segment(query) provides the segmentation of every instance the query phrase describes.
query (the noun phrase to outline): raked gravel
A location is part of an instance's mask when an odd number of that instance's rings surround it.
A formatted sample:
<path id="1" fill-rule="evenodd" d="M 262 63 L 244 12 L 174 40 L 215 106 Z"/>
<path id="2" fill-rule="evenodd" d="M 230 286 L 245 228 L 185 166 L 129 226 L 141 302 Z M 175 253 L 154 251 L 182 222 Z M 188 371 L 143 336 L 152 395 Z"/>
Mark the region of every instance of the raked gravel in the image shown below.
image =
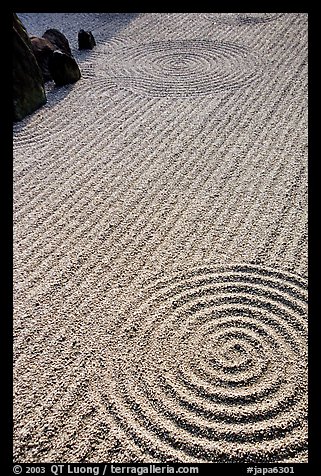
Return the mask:
<path id="1" fill-rule="evenodd" d="M 75 85 L 59 88 L 47 83 L 48 104 L 13 126 L 14 179 L 14 461 L 18 462 L 307 462 L 307 14 L 220 13 L 124 14 L 19 13 L 30 34 L 41 35 L 48 28 L 59 28 L 68 38 L 83 75 Z M 98 46 L 93 51 L 77 51 L 78 29 L 92 30 Z"/>

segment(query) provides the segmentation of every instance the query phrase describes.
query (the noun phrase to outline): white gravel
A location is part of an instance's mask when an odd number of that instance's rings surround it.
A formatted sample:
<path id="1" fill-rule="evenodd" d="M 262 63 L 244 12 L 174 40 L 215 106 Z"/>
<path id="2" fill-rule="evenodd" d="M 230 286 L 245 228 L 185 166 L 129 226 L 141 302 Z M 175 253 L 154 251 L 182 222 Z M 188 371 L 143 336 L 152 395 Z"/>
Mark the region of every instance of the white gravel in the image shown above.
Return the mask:
<path id="1" fill-rule="evenodd" d="M 30 33 L 40 35 L 48 28 L 57 28 L 67 35 L 83 76 L 75 85 L 59 88 L 47 84 L 48 104 L 14 126 L 14 455 L 15 462 L 263 462 L 307 462 L 307 14 L 18 14 Z M 98 46 L 91 52 L 77 51 L 77 31 L 82 28 L 93 31 Z"/>

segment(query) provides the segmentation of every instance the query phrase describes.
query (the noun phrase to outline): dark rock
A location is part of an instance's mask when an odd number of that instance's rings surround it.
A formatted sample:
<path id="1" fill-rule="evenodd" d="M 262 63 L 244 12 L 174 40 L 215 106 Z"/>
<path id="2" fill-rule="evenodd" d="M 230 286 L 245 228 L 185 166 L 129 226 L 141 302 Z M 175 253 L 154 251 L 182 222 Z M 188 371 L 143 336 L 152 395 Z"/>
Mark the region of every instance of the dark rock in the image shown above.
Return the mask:
<path id="1" fill-rule="evenodd" d="M 60 86 L 76 82 L 80 79 L 81 75 L 79 68 L 77 63 L 73 57 L 58 50 L 55 50 L 49 60 L 49 71 L 51 75 L 57 86 Z"/>
<path id="2" fill-rule="evenodd" d="M 31 36 L 30 39 L 32 47 L 32 50 L 35 56 L 42 73 L 45 82 L 52 79 L 49 69 L 49 60 L 56 48 L 52 44 L 50 41 L 45 38 L 40 38 L 35 36 Z"/>
<path id="3" fill-rule="evenodd" d="M 55 82 L 57 86 L 73 83 L 80 79 L 81 75 L 80 70 L 76 61 L 72 55 L 68 40 L 59 30 L 53 29 L 49 29 L 43 34 L 43 38 L 49 41 L 52 45 L 54 49 L 53 53 L 50 57 L 48 63 L 48 70 L 51 77 Z"/>
<path id="4" fill-rule="evenodd" d="M 46 103 L 46 98 L 42 74 L 32 49 L 31 43 L 26 30 L 16 14 L 13 14 L 13 69 L 12 73 L 13 89 L 13 120 L 18 121 L 22 119 L 27 115 L 33 112 L 42 105 Z"/>
<path id="5" fill-rule="evenodd" d="M 78 34 L 78 45 L 80 50 L 83 49 L 93 49 L 95 45 L 96 47 L 96 42 L 93 35 L 91 31 L 86 31 L 82 29 L 81 29 Z"/>
<path id="6" fill-rule="evenodd" d="M 59 30 L 55 29 L 49 29 L 41 36 L 44 38 L 50 41 L 51 43 L 55 48 L 55 50 L 59 50 L 64 53 L 68 55 L 72 56 L 71 51 L 68 40 Z"/>
<path id="7" fill-rule="evenodd" d="M 80 79 L 81 75 L 79 68 L 76 61 L 72 56 L 68 41 L 66 37 L 62 33 L 55 29 L 49 29 L 44 34 L 42 38 L 32 36 L 31 39 L 32 48 L 42 72 L 44 81 L 54 80 L 57 86 L 73 83 Z"/>

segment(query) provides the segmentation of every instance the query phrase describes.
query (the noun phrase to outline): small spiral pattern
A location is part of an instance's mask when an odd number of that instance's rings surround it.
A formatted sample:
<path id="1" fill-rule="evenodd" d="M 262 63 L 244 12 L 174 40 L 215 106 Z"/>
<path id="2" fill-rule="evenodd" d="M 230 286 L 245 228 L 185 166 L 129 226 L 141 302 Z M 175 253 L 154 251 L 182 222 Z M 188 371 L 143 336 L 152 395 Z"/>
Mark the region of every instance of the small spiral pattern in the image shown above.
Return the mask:
<path id="1" fill-rule="evenodd" d="M 161 461 L 185 461 L 189 458 L 199 461 L 228 462 L 273 462 L 292 457 L 306 448 L 307 427 L 306 418 L 307 378 L 307 296 L 305 280 L 291 274 L 255 265 L 237 265 L 228 267 L 198 268 L 184 275 L 180 274 L 151 282 L 144 290 L 134 313 L 122 316 L 118 326 L 119 340 L 114 354 L 113 401 L 109 409 L 119 425 L 140 448 Z"/>
<path id="2" fill-rule="evenodd" d="M 251 82 L 258 75 L 258 59 L 248 48 L 232 43 L 225 43 L 206 40 L 171 40 L 118 48 L 111 56 L 107 68 L 109 77 L 123 87 L 137 93 L 157 97 L 179 97 L 210 94 L 225 90 L 239 88 Z M 97 72 L 98 76 L 107 72 L 100 68 Z"/>
<path id="3" fill-rule="evenodd" d="M 285 14 L 283 13 L 258 13 L 219 13 L 215 14 L 211 13 L 202 13 L 201 18 L 211 23 L 226 25 L 240 26 L 244 24 L 252 25 L 259 24 L 268 23 L 277 20 Z"/>
<path id="4" fill-rule="evenodd" d="M 243 14 L 238 14 L 238 20 L 242 23 L 263 23 L 273 21 L 277 19 L 284 14 L 280 13 L 241 13 Z"/>

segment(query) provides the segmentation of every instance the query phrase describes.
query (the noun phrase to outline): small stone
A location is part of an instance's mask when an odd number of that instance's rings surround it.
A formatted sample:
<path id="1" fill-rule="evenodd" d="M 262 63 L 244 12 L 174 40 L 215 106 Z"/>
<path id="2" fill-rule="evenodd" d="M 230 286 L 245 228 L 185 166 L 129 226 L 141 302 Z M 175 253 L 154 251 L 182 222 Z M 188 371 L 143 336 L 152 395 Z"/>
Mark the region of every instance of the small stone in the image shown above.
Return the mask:
<path id="1" fill-rule="evenodd" d="M 79 50 L 84 49 L 93 49 L 95 45 L 96 47 L 96 42 L 93 35 L 91 31 L 86 31 L 82 29 L 81 29 L 78 34 L 78 44 Z"/>

